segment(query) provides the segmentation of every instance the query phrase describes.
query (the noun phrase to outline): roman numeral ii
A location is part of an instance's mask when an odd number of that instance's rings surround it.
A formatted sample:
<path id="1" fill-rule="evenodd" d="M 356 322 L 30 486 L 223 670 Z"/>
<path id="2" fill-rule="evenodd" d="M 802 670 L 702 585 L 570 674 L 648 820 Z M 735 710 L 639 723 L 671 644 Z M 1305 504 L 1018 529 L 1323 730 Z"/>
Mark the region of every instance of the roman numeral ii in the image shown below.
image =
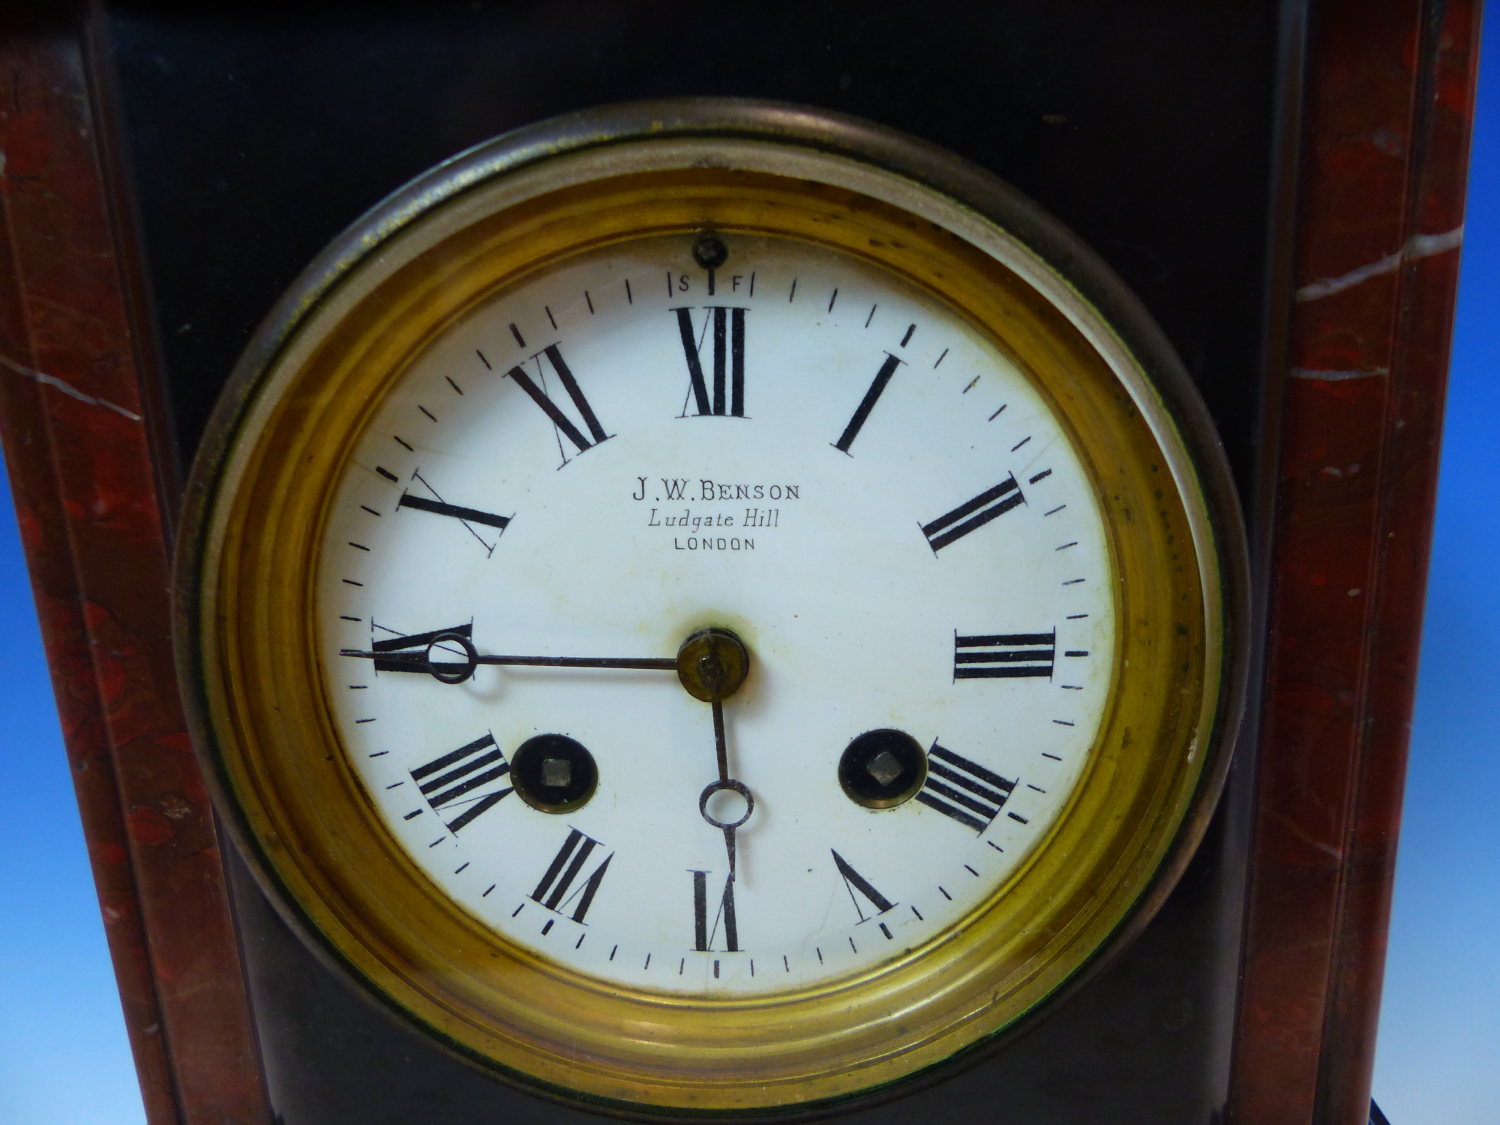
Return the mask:
<path id="1" fill-rule="evenodd" d="M 1025 499 L 1014 476 L 1010 475 L 1006 480 L 923 526 L 922 530 L 935 554 L 940 550 L 1001 515 L 1024 503 Z"/>

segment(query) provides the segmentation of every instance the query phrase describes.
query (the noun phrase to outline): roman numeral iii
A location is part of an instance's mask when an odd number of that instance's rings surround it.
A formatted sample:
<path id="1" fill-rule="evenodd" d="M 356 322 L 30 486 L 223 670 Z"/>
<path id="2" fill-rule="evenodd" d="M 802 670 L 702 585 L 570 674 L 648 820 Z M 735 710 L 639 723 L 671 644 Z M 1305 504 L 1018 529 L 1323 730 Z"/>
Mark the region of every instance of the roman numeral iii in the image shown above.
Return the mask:
<path id="1" fill-rule="evenodd" d="M 698 416 L 744 416 L 745 307 L 707 307 L 704 328 L 705 336 L 711 328 L 713 337 L 712 400 L 704 374 L 698 335 L 693 325 L 692 310 L 686 307 L 670 310 L 675 313 L 690 380 L 690 393 Z M 726 410 L 726 375 L 728 386 Z"/>
<path id="2" fill-rule="evenodd" d="M 928 774 L 922 789 L 916 796 L 918 801 L 979 833 L 983 832 L 1000 812 L 1016 784 L 964 757 L 942 747 L 935 742 L 928 755 Z"/>
<path id="3" fill-rule="evenodd" d="M 579 877 L 599 842 L 571 828 L 568 836 L 530 897 L 548 909 L 565 914 L 570 906 L 572 921 L 582 923 L 597 893 L 614 853 L 607 855 L 581 883 Z"/>
<path id="4" fill-rule="evenodd" d="M 499 780 L 509 773 L 510 768 L 492 735 L 487 735 L 410 771 L 410 775 L 431 808 L 441 816 L 462 809 L 457 817 L 445 824 L 455 834 L 498 803 L 514 790 L 508 786 L 501 787 Z"/>
<path id="5" fill-rule="evenodd" d="M 693 948 L 697 951 L 711 951 L 722 921 L 724 938 L 724 952 L 739 952 L 734 894 L 734 881 L 732 876 L 726 878 L 718 909 L 710 926 L 708 915 L 708 872 L 692 870 L 695 926 L 695 943 Z"/>
<path id="6" fill-rule="evenodd" d="M 589 433 L 587 438 L 579 428 L 532 378 L 519 366 L 512 367 L 507 373 L 548 417 L 560 433 L 566 436 L 580 453 L 609 438 L 582 392 L 573 374 L 563 358 L 557 345 L 551 345 L 533 357 L 539 376 L 543 375 L 542 356 L 546 357 Z"/>
<path id="7" fill-rule="evenodd" d="M 1056 629 L 1045 633 L 955 636 L 954 679 L 1007 678 L 1051 678 L 1054 672 Z"/>
<path id="8" fill-rule="evenodd" d="M 1003 514 L 1025 503 L 1025 499 L 1014 476 L 1010 475 L 1006 480 L 923 526 L 922 530 L 931 548 L 935 553 Z"/>

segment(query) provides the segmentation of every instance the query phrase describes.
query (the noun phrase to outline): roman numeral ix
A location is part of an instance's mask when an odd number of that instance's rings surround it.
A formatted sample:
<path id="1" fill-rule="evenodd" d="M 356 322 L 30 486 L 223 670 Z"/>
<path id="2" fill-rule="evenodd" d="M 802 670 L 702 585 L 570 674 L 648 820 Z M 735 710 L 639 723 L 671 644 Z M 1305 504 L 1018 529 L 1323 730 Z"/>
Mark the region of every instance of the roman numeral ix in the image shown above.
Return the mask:
<path id="1" fill-rule="evenodd" d="M 441 635 L 455 634 L 468 638 L 472 638 L 472 622 L 414 635 L 400 635 L 373 642 L 370 650 L 375 653 L 391 653 L 390 659 L 373 658 L 376 672 L 394 672 L 425 673 L 429 670 L 425 658 L 428 647 Z M 439 646 L 441 651 L 450 652 L 461 659 L 459 663 L 433 662 L 432 667 L 441 672 L 456 673 L 468 667 L 466 654 L 455 645 Z M 383 628 L 376 625 L 372 622 L 372 628 Z"/>
<path id="2" fill-rule="evenodd" d="M 917 800 L 981 834 L 999 813 L 1017 783 L 1002 777 L 966 758 L 942 747 L 935 742 L 928 755 L 928 774 Z"/>
<path id="3" fill-rule="evenodd" d="M 571 828 L 568 836 L 530 897 L 548 909 L 562 914 L 572 906 L 572 921 L 583 923 L 614 854 L 607 855 L 591 873 L 574 887 L 592 852 L 599 846 L 599 842 Z"/>
<path id="4" fill-rule="evenodd" d="M 955 633 L 954 679 L 1005 678 L 1051 678 L 1054 672 L 1056 629 L 1045 633 L 962 636 Z"/>
<path id="5" fill-rule="evenodd" d="M 745 307 L 707 307 L 703 334 L 713 331 L 713 383 L 711 400 L 702 365 L 700 337 L 694 328 L 691 308 L 684 307 L 671 310 L 675 313 L 690 379 L 691 393 L 698 416 L 744 416 Z M 728 399 L 726 411 L 726 374 L 728 385 Z"/>
<path id="6" fill-rule="evenodd" d="M 734 894 L 734 880 L 732 875 L 726 878 L 718 909 L 711 926 L 708 917 L 708 897 L 707 880 L 708 872 L 692 870 L 693 886 L 696 951 L 711 951 L 722 921 L 725 943 L 724 950 L 728 952 L 739 952 Z"/>
<path id="7" fill-rule="evenodd" d="M 531 358 L 537 365 L 538 375 L 544 378 L 542 356 L 546 357 L 588 431 L 591 438 L 586 438 L 580 429 L 530 376 L 519 366 L 512 367 L 507 373 L 549 418 L 557 429 L 570 440 L 580 453 L 609 438 L 556 345 L 550 345 Z"/>
<path id="8" fill-rule="evenodd" d="M 1009 475 L 1006 480 L 922 527 L 933 553 L 940 550 L 1001 515 L 1026 502 L 1014 475 Z"/>
<path id="9" fill-rule="evenodd" d="M 510 768 L 492 735 L 487 734 L 481 738 L 410 771 L 410 775 L 431 808 L 441 815 L 459 807 L 464 810 L 455 819 L 446 822 L 447 828 L 455 834 L 498 803 L 514 790 L 510 787 L 498 788 L 493 785 L 509 773 Z"/>

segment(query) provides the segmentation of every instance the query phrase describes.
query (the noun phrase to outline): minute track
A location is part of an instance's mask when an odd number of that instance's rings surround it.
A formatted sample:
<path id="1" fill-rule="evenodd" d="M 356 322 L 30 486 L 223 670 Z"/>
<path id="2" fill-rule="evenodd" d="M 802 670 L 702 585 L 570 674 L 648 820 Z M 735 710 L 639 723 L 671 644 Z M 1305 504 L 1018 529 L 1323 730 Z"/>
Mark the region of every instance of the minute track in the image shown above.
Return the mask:
<path id="1" fill-rule="evenodd" d="M 502 940 L 583 977 L 670 995 L 746 998 L 808 988 L 875 969 L 955 925 L 1034 851 L 1087 761 L 1115 650 L 1107 564 L 1085 475 L 1043 404 L 1005 363 L 907 290 L 819 260 L 787 262 L 755 245 L 756 295 L 723 268 L 711 298 L 701 272 L 673 296 L 634 258 L 548 273 L 525 301 L 501 298 L 420 363 L 371 425 L 358 463 L 388 467 L 400 482 L 354 471 L 331 528 L 321 664 L 372 690 L 341 692 L 342 731 L 380 814 L 419 868 Z M 852 741 L 896 726 L 929 688 L 945 701 L 939 769 L 926 763 L 936 730 L 920 732 L 900 806 L 823 797 Z M 540 737 L 571 738 L 597 759 L 597 792 L 568 811 L 534 800 L 517 780 L 522 745 Z M 798 487 L 751 556 L 672 550 L 694 519 L 749 532 L 746 505 L 720 496 L 720 482 L 741 480 Z M 678 642 L 710 627 L 739 634 L 765 660 L 728 699 L 712 676 L 688 686 Z M 489 728 L 512 770 L 430 808 L 471 773 L 420 794 L 407 770 L 468 745 Z M 759 417 L 736 426 L 735 307 L 746 304 L 744 376 Z M 554 345 L 608 439 L 601 445 L 545 346 Z M 442 825 L 512 784 L 512 793 L 429 849 Z M 391 460 L 389 435 L 421 424 L 420 459 Z M 1013 780 L 1031 769 L 1045 795 L 1019 784 L 1016 801 L 967 765 Z M 586 450 L 507 372 L 520 370 L 587 444 Z M 489 565 L 455 534 L 460 519 L 498 548 Z M 581 835 L 540 900 L 532 897 L 572 829 Z M 898 595 L 870 618 L 843 612 L 876 589 Z M 586 840 L 598 840 L 555 906 L 546 908 Z M 1055 708 L 1047 671 L 1067 665 L 1067 708 Z M 1025 747 L 996 738 L 996 709 L 1027 734 Z M 617 848 L 581 923 L 582 887 Z M 1048 442 L 1046 464 L 1004 463 L 1029 433 L 1016 458 Z M 428 785 L 492 751 L 488 748 L 420 780 Z M 723 308 L 722 393 L 715 354 L 718 309 Z M 829 570 L 844 549 L 857 552 L 861 567 Z M 549 307 L 566 338 L 545 340 Z M 994 581 L 1012 562 L 1028 581 Z M 422 672 L 459 690 L 421 688 Z M 1047 731 L 1035 738 L 1026 725 L 1034 710 Z M 898 591 L 909 570 L 922 584 Z M 935 555 L 943 581 L 928 584 Z"/>

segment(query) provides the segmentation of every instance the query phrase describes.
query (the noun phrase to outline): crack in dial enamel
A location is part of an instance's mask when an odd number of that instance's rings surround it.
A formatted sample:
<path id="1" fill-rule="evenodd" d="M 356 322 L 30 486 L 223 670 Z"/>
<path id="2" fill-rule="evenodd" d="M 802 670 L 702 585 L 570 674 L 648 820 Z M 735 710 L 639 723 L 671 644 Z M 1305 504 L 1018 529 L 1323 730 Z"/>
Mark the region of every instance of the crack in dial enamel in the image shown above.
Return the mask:
<path id="1" fill-rule="evenodd" d="M 993 344 L 933 297 L 855 257 L 789 240 L 725 236 L 729 256 L 710 281 L 684 237 L 643 240 L 585 254 L 493 296 L 443 331 L 403 375 L 356 444 L 329 511 L 317 584 L 322 663 L 344 751 L 391 834 L 443 892 L 506 940 L 596 978 L 663 992 L 748 997 L 798 989 L 874 969 L 938 938 L 994 895 L 1056 820 L 1084 770 L 1109 702 L 1116 645 L 1110 558 L 1101 511 L 1083 463 L 1043 397 Z M 718 777 L 711 710 L 664 670 L 478 666 L 463 683 L 441 683 L 411 659 L 431 633 L 460 632 L 478 654 L 671 659 L 689 634 L 708 625 L 734 630 L 752 653 L 749 680 L 723 704 L 730 773 L 753 793 L 754 812 L 737 833 L 737 873 L 728 896 L 725 838 L 699 814 L 699 794 Z M 895 808 L 864 808 L 840 788 L 839 758 L 859 734 L 902 730 L 927 753 L 927 781 Z M 562 735 L 587 749 L 598 783 L 583 805 L 555 813 L 521 800 L 508 768 L 519 747 L 542 735 Z M 435 664 L 462 665 L 466 650 L 452 639 L 430 650 Z"/>

